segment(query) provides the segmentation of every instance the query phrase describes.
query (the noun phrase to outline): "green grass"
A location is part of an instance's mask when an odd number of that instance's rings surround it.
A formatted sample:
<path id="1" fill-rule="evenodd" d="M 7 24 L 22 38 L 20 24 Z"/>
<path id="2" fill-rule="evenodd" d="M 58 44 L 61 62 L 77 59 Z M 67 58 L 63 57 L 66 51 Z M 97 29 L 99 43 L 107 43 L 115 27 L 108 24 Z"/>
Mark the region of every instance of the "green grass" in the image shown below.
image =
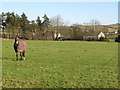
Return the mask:
<path id="1" fill-rule="evenodd" d="M 60 87 L 69 88 L 117 88 L 118 86 L 118 77 L 117 79 L 118 73 L 118 43 L 112 42 L 91 42 L 71 41 L 27 41 L 27 47 L 26 60 L 24 61 L 15 61 L 15 54 L 13 49 L 13 45 L 14 41 L 10 40 L 3 40 L 2 43 L 2 62 L 3 76 L 2 74 L 3 82 L 3 87 L 8 88 L 62 88 Z"/>
<path id="2" fill-rule="evenodd" d="M 109 39 L 109 42 L 115 42 L 115 39 Z"/>

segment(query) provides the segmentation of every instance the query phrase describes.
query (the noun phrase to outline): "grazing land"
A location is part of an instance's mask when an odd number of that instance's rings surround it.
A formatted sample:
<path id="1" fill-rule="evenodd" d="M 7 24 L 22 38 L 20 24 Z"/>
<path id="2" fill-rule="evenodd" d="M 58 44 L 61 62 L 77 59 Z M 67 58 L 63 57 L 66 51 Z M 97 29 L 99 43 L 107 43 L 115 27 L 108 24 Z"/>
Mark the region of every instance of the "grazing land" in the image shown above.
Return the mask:
<path id="1" fill-rule="evenodd" d="M 2 40 L 2 75 L 3 87 L 6 88 L 59 88 L 63 87 L 66 88 L 118 88 L 118 43 L 112 42 L 94 42 L 74 41 L 26 41 L 27 43 L 27 47 L 26 60 L 22 61 L 15 61 L 15 53 L 13 49 L 13 46 L 14 40 Z"/>

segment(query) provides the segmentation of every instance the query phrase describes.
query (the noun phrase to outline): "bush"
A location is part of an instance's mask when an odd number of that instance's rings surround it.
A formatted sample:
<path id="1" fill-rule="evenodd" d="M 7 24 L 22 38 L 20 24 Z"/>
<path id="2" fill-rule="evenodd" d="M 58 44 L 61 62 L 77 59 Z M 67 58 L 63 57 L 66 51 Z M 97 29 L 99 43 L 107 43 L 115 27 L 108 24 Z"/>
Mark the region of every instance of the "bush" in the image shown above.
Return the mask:
<path id="1" fill-rule="evenodd" d="M 87 41 L 98 41 L 98 39 L 96 38 L 88 38 L 83 40 Z"/>
<path id="2" fill-rule="evenodd" d="M 115 38 L 115 42 L 120 42 L 120 35 L 119 35 Z"/>
<path id="3" fill-rule="evenodd" d="M 96 38 L 89 38 L 83 40 L 87 41 L 109 41 L 109 40 L 103 37 L 98 38 L 100 39 Z"/>
<path id="4" fill-rule="evenodd" d="M 104 37 L 100 37 L 99 40 L 100 41 L 104 41 L 106 39 Z"/>
<path id="5" fill-rule="evenodd" d="M 109 43 L 109 40 L 107 38 L 101 37 L 97 40 L 100 41 L 108 41 Z"/>

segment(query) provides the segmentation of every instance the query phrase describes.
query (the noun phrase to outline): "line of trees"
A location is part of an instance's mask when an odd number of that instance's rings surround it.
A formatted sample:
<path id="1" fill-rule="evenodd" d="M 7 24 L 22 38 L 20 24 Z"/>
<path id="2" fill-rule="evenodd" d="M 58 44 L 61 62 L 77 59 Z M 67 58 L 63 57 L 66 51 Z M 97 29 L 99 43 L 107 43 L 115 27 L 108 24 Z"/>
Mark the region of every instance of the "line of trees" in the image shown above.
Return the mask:
<path id="1" fill-rule="evenodd" d="M 50 23 L 49 19 L 46 14 L 42 17 L 43 19 L 43 20 L 42 22 L 39 16 L 38 16 L 36 20 L 29 21 L 26 15 L 25 14 L 24 12 L 20 17 L 17 13 L 16 15 L 13 11 L 12 13 L 8 12 L 9 13 L 3 13 L 0 15 L 0 19 L 2 23 L 1 22 L 2 33 L 2 37 L 14 38 L 16 35 L 20 36 L 24 38 L 26 38 L 26 36 L 28 32 L 32 32 L 33 35 L 35 32 L 41 31 L 42 35 L 44 36 L 44 35 L 48 30 Z"/>
<path id="2" fill-rule="evenodd" d="M 48 18 L 49 17 L 45 14 L 42 18 L 43 18 L 43 22 L 39 16 L 38 16 L 36 20 L 33 20 L 29 21 L 25 13 L 22 13 L 22 15 L 15 14 L 14 12 L 6 12 L 8 13 L 4 13 L 0 14 L 0 19 L 1 21 L 0 26 L 2 29 L 2 37 L 5 38 L 13 38 L 17 35 L 23 37 L 21 38 L 29 39 L 50 40 L 54 40 L 54 33 L 61 33 L 64 37 L 74 39 L 82 39 L 84 35 L 85 36 L 89 36 L 91 35 L 95 36 L 98 32 L 103 31 L 103 32 L 107 32 L 107 28 L 106 27 L 101 25 L 101 24 L 98 20 L 94 19 L 92 20 L 88 23 L 84 23 L 84 25 L 76 24 L 74 24 L 70 26 L 66 25 L 66 24 L 62 19 L 60 15 L 54 16 L 56 17 Z"/>

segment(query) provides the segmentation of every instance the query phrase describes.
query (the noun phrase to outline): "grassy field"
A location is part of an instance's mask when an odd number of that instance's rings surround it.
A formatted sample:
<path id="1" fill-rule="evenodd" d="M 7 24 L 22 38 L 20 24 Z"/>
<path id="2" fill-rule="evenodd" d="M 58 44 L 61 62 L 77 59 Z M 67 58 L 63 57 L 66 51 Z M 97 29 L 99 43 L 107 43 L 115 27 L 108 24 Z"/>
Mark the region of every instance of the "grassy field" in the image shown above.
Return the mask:
<path id="1" fill-rule="evenodd" d="M 3 40 L 2 43 L 2 67 L 3 73 L 2 77 L 3 83 L 3 87 L 8 88 L 59 88 L 63 87 L 66 88 L 117 88 L 118 86 L 118 44 L 114 42 L 92 42 L 72 41 L 27 41 L 27 47 L 26 60 L 24 61 L 15 61 L 15 54 L 13 49 L 13 45 L 14 41 L 12 40 Z"/>

